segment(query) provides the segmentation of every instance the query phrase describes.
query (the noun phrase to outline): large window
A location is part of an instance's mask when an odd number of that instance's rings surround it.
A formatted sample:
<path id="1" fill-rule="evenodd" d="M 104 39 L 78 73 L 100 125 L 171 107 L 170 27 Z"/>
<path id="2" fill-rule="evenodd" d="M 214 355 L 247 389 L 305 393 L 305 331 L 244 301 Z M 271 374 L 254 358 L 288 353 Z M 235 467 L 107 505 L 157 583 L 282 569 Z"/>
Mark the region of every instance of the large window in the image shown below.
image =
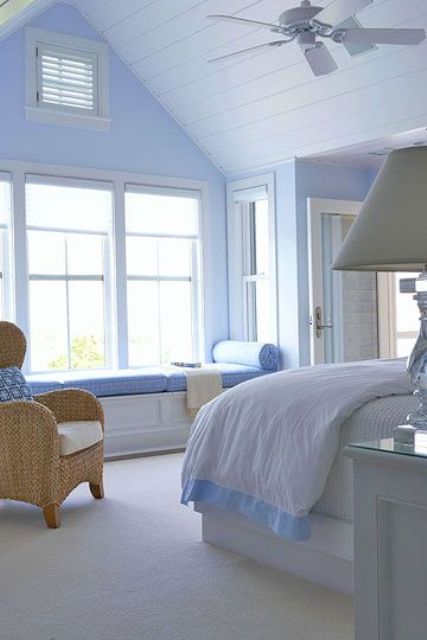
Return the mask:
<path id="1" fill-rule="evenodd" d="M 0 173 L 0 317 L 7 317 L 7 311 L 10 306 L 8 299 L 9 289 L 8 284 L 9 244 L 9 235 L 7 231 L 10 219 L 11 207 L 11 185 L 10 174 Z"/>
<path id="2" fill-rule="evenodd" d="M 112 191 L 109 185 L 82 183 L 75 181 L 61 181 L 29 176 L 26 183 L 26 210 L 29 289 L 29 323 L 31 342 L 31 369 L 35 371 L 101 368 L 109 365 L 109 325 L 111 314 L 109 307 L 109 252 L 112 215 Z"/>
<path id="3" fill-rule="evenodd" d="M 128 185 L 125 198 L 126 228 L 127 279 L 129 358 L 129 366 L 157 364 L 168 364 L 173 361 L 190 361 L 199 358 L 198 331 L 200 308 L 199 281 L 199 197 L 198 193 L 145 189 Z"/>
<path id="4" fill-rule="evenodd" d="M 27 338 L 27 356 L 23 366 L 25 372 L 38 373 L 57 371 L 125 368 L 167 364 L 173 361 L 194 361 L 204 359 L 202 251 L 202 215 L 207 193 L 203 182 L 182 179 L 158 178 L 155 185 L 147 186 L 148 176 L 111 171 L 31 164 L 15 161 L 0 161 L 0 317 L 12 320 L 21 327 Z"/>

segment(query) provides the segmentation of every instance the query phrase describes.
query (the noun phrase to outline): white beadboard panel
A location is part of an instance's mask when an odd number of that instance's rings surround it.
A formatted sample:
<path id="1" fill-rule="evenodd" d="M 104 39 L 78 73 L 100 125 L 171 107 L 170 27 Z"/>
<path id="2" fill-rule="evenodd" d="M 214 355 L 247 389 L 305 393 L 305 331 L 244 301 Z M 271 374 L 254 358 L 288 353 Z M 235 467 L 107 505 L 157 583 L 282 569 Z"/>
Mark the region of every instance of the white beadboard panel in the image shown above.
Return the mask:
<path id="1" fill-rule="evenodd" d="M 419 76 L 415 72 L 406 76 L 404 85 L 396 78 L 379 83 L 372 87 L 365 87 L 358 92 L 331 98 L 328 102 L 328 113 L 319 114 L 315 105 L 308 105 L 302 111 L 302 118 L 306 124 L 301 126 L 298 110 L 293 114 L 286 114 L 253 125 L 255 141 L 245 136 L 245 131 L 229 132 L 229 138 L 241 143 L 230 147 L 214 148 L 215 155 L 223 163 L 227 157 L 233 162 L 237 162 L 242 153 L 247 158 L 280 151 L 288 148 L 297 149 L 303 147 L 306 142 L 314 139 L 320 142 L 333 136 L 337 130 L 339 119 L 343 118 L 348 124 L 348 131 L 356 131 L 359 125 L 364 125 L 367 119 L 371 124 L 377 120 L 385 124 L 393 112 L 393 108 L 403 104 L 407 105 L 412 103 L 418 112 L 423 106 L 423 93 L 419 94 Z M 423 82 L 422 89 L 427 85 Z"/>
<path id="2" fill-rule="evenodd" d="M 312 105 L 317 109 L 330 108 L 324 102 L 340 96 L 357 94 L 358 89 L 379 87 L 385 80 L 402 77 L 407 73 L 412 73 L 416 70 L 425 70 L 427 66 L 427 41 L 415 51 L 407 49 L 377 60 L 371 65 L 363 64 L 338 72 L 337 76 L 329 76 L 316 80 L 316 94 L 313 98 L 311 83 L 278 92 L 264 98 L 253 100 L 245 104 L 194 122 L 185 119 L 185 115 L 178 108 L 176 112 L 180 118 L 187 122 L 193 134 L 202 140 L 214 137 L 227 135 L 226 146 L 230 146 L 230 139 L 227 134 L 236 127 L 242 128 L 254 125 L 261 121 L 267 120 L 271 122 L 273 118 L 290 113 L 299 119 L 304 115 L 303 108 Z M 339 83 L 335 80 L 339 76 Z"/>
<path id="3" fill-rule="evenodd" d="M 274 23 L 282 11 L 298 5 L 300 0 L 115 0 L 72 0 L 140 79 L 214 161 L 227 173 L 250 171 L 270 166 L 296 156 L 312 155 L 402 133 L 427 123 L 426 81 L 427 69 L 427 44 L 416 47 L 379 46 L 376 50 L 352 59 L 341 45 L 327 43 L 339 65 L 339 71 L 319 79 L 313 77 L 296 43 L 212 65 L 208 59 L 278 38 L 267 30 L 209 21 L 205 17 L 211 13 L 224 13 Z M 365 27 L 427 27 L 427 0 L 375 0 L 357 15 Z M 317 5 L 326 6 L 330 0 L 318 0 Z"/>
<path id="4" fill-rule="evenodd" d="M 110 27 L 105 26 L 103 29 L 108 36 L 113 42 L 132 43 L 136 41 L 141 43 L 145 43 L 146 39 L 150 39 L 149 34 L 152 35 L 155 42 L 157 35 L 170 26 L 174 31 L 174 25 L 182 22 L 188 24 L 189 15 L 199 10 L 207 0 L 181 0 L 177 3 L 176 0 L 160 0 L 160 8 L 158 3 L 145 5 L 127 17 L 117 22 Z M 153 31 L 157 32 L 153 36 Z"/>
<path id="5" fill-rule="evenodd" d="M 158 0 L 128 0 L 120 2 L 116 0 L 109 0 L 105 1 L 94 10 L 90 11 L 89 6 L 91 1 L 85 0 L 79 4 L 81 8 L 92 20 L 96 20 L 99 30 L 104 32 L 121 22 L 130 18 L 133 14 L 158 2 Z M 98 0 L 91 0 L 95 2 Z"/>
<path id="6" fill-rule="evenodd" d="M 225 95 L 221 94 L 182 105 L 178 105 L 167 96 L 163 98 L 166 104 L 172 105 L 179 117 L 191 126 L 196 123 L 202 124 L 207 119 L 214 119 L 216 115 L 229 114 L 235 110 L 244 109 L 246 105 L 259 105 L 259 117 L 270 116 L 268 104 L 274 102 L 277 109 L 278 97 L 289 108 L 312 101 L 313 78 L 310 69 L 303 59 L 286 68 L 286 73 L 275 72 L 273 85 L 270 77 L 258 79 L 246 86 L 231 90 Z M 338 47 L 333 52 L 340 69 L 332 76 L 316 79 L 317 93 L 316 102 L 320 102 L 326 97 L 336 94 L 338 77 L 340 93 L 356 89 L 372 82 L 374 78 L 392 77 L 406 71 L 405 65 L 409 64 L 407 70 L 411 71 L 414 64 L 421 68 L 427 64 L 420 52 L 411 47 L 403 51 L 393 48 L 387 51 L 383 48 L 375 53 L 372 61 L 363 56 L 355 63 L 343 48 Z"/>
<path id="7" fill-rule="evenodd" d="M 265 12 L 253 11 L 258 5 L 265 4 L 266 0 L 256 0 L 251 3 L 246 0 L 233 0 L 233 10 L 230 12 L 230 0 L 204 0 L 201 4 L 194 8 L 190 17 L 188 13 L 179 15 L 173 20 L 159 27 L 155 32 L 143 34 L 134 38 L 123 41 L 122 50 L 132 63 L 144 59 L 154 57 L 161 53 L 164 49 L 168 49 L 173 57 L 168 59 L 163 59 L 163 64 L 168 66 L 171 60 L 181 56 L 180 52 L 183 41 L 188 38 L 192 38 L 201 32 L 206 33 L 218 31 L 219 34 L 225 23 L 220 24 L 207 19 L 208 15 L 213 13 L 232 13 L 241 17 L 259 19 L 260 13 L 265 20 Z M 243 30 L 247 31 L 249 27 L 243 27 L 239 25 L 227 25 L 233 29 L 237 37 Z M 154 62 L 156 69 L 161 69 L 160 62 Z M 268 30 L 264 32 L 268 38 L 271 34 Z M 111 34 L 113 41 L 116 34 Z"/>
<path id="8" fill-rule="evenodd" d="M 427 87 L 415 81 L 408 89 L 411 93 L 398 92 L 400 99 L 396 99 L 396 87 L 387 92 L 383 100 L 373 102 L 372 106 L 361 109 L 355 109 L 352 113 L 330 118 L 327 123 L 314 124 L 303 129 L 299 135 L 295 132 L 288 135 L 289 143 L 284 144 L 279 150 L 273 151 L 269 150 L 260 151 L 249 156 L 242 154 L 238 161 L 234 163 L 223 163 L 224 170 L 231 173 L 243 171 L 247 171 L 280 163 L 295 157 L 303 157 L 345 147 L 351 144 L 360 144 L 374 139 L 378 136 L 393 135 L 403 127 L 413 129 L 425 126 L 425 120 L 427 97 Z"/>

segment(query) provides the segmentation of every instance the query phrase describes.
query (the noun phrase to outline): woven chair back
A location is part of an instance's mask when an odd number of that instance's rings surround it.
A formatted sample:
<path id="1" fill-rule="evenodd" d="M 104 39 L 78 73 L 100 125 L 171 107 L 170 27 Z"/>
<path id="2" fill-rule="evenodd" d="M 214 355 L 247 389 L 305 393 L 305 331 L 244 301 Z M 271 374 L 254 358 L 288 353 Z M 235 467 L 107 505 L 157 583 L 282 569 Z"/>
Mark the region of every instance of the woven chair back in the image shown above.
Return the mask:
<path id="1" fill-rule="evenodd" d="M 26 350 L 26 339 L 24 334 L 18 326 L 10 322 L 4 321 L 0 321 L 0 368 L 15 366 L 21 368 L 25 358 Z"/>

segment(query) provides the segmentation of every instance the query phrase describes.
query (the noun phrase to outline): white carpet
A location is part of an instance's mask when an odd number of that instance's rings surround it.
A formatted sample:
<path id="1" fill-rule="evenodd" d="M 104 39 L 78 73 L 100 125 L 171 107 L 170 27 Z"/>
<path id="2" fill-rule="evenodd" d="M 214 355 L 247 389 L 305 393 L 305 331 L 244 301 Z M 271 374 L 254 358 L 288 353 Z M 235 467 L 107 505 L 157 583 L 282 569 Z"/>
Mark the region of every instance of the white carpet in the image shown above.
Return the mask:
<path id="1" fill-rule="evenodd" d="M 86 486 L 79 487 L 68 499 L 62 509 L 62 527 L 58 530 L 46 530 L 40 510 L 17 503 L 0 502 L 0 640 L 349 640 L 353 638 L 352 605 L 350 598 L 275 571 L 203 543 L 200 538 L 200 517 L 179 504 L 179 476 L 181 455 L 171 455 L 110 463 L 106 464 L 105 501 L 93 501 Z"/>

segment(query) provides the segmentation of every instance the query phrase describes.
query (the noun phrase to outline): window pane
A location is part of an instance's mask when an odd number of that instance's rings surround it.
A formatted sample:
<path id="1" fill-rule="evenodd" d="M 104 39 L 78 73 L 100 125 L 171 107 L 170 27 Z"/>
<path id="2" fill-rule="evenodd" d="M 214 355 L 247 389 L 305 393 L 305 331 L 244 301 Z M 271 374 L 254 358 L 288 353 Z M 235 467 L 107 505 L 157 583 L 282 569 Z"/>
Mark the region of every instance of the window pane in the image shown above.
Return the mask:
<path id="1" fill-rule="evenodd" d="M 0 224 L 4 225 L 8 224 L 11 205 L 11 184 L 9 179 L 1 177 L 5 175 L 0 176 Z"/>
<path id="2" fill-rule="evenodd" d="M 65 275 L 65 236 L 63 233 L 38 231 L 27 231 L 28 245 L 28 266 L 30 274 L 61 275 Z"/>
<path id="3" fill-rule="evenodd" d="M 55 229 L 64 229 L 96 231 L 107 233 L 111 225 L 112 197 L 111 191 L 69 186 L 60 186 L 47 184 L 26 183 L 26 205 L 27 225 Z"/>
<path id="4" fill-rule="evenodd" d="M 173 361 L 188 361 L 193 358 L 192 337 L 191 285 L 187 282 L 160 282 L 161 334 L 161 362 L 164 364 L 169 364 Z"/>
<path id="5" fill-rule="evenodd" d="M 31 367 L 33 371 L 42 371 L 50 369 L 67 369 L 69 365 L 68 358 L 66 304 L 66 287 L 64 282 L 43 282 L 31 281 L 30 286 L 30 305 Z"/>
<path id="6" fill-rule="evenodd" d="M 256 340 L 262 342 L 271 342 L 271 318 L 270 303 L 271 285 L 269 279 L 261 280 L 256 282 L 256 324 L 257 328 L 256 335 Z"/>
<path id="7" fill-rule="evenodd" d="M 404 278 L 413 278 L 416 276 L 412 273 L 395 273 L 396 283 L 396 327 L 397 333 L 411 331 L 418 332 L 419 328 L 419 312 L 417 303 L 410 294 L 406 294 L 400 293 L 400 280 Z"/>
<path id="8" fill-rule="evenodd" d="M 259 200 L 255 202 L 255 229 L 256 267 L 256 273 L 262 273 L 269 274 L 269 240 L 268 199 L 264 200 Z"/>
<path id="9" fill-rule="evenodd" d="M 129 362 L 130 366 L 141 366 L 145 365 L 158 364 L 160 360 L 159 317 L 158 283 L 146 282 L 130 281 L 127 288 L 128 296 L 128 324 L 129 346 Z"/>
<path id="10" fill-rule="evenodd" d="M 138 275 L 153 276 L 158 275 L 158 260 L 157 241 L 153 239 L 136 237 L 129 236 L 126 241 L 127 261 L 127 271 L 128 275 Z"/>
<path id="11" fill-rule="evenodd" d="M 159 270 L 161 276 L 186 277 L 191 277 L 191 251 L 192 241 L 186 240 L 177 240 L 161 239 L 159 242 Z"/>
<path id="12" fill-rule="evenodd" d="M 75 275 L 103 275 L 104 268 L 103 265 L 103 246 L 105 238 L 101 236 L 97 236 L 93 235 L 87 236 L 80 234 L 67 234 L 67 248 L 68 274 Z"/>
<path id="13" fill-rule="evenodd" d="M 70 368 L 75 369 L 100 368 L 105 366 L 104 303 L 103 282 L 69 282 L 69 311 L 70 333 L 70 347 L 71 359 Z"/>
<path id="14" fill-rule="evenodd" d="M 150 234 L 193 235 L 198 235 L 198 198 L 177 197 L 165 195 L 126 192 L 126 227 L 128 232 L 136 232 Z"/>

